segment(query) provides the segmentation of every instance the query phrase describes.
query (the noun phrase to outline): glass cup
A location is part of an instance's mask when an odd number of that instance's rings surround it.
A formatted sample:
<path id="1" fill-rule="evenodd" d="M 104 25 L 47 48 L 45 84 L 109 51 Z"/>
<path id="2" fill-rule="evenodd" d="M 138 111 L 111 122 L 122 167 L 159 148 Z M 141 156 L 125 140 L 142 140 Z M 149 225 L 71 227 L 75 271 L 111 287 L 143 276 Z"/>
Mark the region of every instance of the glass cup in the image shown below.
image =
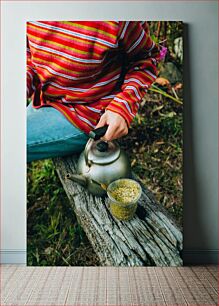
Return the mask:
<path id="1" fill-rule="evenodd" d="M 109 199 L 110 211 L 113 216 L 119 220 L 126 221 L 130 220 L 134 217 L 137 207 L 138 200 L 140 199 L 142 193 L 142 189 L 140 185 L 137 181 L 130 179 L 118 179 L 120 180 L 113 181 L 107 188 L 107 194 Z M 118 191 L 120 191 L 121 195 L 118 195 Z"/>

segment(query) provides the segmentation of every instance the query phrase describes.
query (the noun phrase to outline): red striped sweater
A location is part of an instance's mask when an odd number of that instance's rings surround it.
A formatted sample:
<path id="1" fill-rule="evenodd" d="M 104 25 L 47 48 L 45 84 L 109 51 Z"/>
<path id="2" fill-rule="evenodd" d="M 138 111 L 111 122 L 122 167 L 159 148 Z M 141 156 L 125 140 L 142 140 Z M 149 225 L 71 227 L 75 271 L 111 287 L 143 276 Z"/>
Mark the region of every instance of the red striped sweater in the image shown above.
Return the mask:
<path id="1" fill-rule="evenodd" d="M 27 98 L 34 94 L 33 103 L 34 108 L 49 106 L 54 107 L 64 114 L 69 121 L 82 130 L 87 133 L 96 126 L 101 116 L 106 109 L 121 114 L 129 126 L 132 120 L 138 111 L 139 103 L 145 94 L 149 86 L 155 81 L 157 73 L 156 65 L 160 57 L 159 48 L 151 39 L 147 22 L 120 21 L 116 22 L 112 21 L 106 22 L 101 21 L 71 22 L 36 21 L 27 23 Z"/>

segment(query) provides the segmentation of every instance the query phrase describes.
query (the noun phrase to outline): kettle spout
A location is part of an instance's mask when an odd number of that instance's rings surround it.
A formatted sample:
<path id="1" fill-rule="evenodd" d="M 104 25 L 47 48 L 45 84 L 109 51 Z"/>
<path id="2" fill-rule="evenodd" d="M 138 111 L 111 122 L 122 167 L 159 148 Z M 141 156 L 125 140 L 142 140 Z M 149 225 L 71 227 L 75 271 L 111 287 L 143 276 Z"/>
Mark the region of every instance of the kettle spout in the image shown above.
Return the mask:
<path id="1" fill-rule="evenodd" d="M 68 179 L 72 180 L 72 181 L 76 182 L 85 187 L 86 185 L 87 187 L 87 180 L 85 176 L 77 174 L 67 174 L 65 178 Z"/>

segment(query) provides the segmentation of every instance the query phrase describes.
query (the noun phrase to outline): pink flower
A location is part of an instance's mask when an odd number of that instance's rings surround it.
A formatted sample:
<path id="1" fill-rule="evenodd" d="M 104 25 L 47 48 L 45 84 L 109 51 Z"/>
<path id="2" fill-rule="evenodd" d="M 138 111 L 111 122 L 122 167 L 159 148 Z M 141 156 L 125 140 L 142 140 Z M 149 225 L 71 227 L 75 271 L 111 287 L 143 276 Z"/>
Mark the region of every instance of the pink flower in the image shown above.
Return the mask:
<path id="1" fill-rule="evenodd" d="M 160 52 L 160 58 L 162 61 L 165 57 L 167 53 L 167 49 L 168 51 L 167 47 L 162 46 Z"/>

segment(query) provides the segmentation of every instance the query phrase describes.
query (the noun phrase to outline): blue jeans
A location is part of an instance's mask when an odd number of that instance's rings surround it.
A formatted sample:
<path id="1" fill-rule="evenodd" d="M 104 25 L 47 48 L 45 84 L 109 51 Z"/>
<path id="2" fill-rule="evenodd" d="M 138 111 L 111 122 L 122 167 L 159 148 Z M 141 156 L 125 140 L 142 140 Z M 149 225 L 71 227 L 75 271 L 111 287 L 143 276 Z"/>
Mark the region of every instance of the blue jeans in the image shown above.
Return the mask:
<path id="1" fill-rule="evenodd" d="M 32 103 L 30 103 L 27 108 L 27 163 L 36 160 L 50 158 L 78 153 L 82 151 L 89 137 L 83 132 L 70 123 L 59 111 L 52 107 L 43 107 L 39 109 L 35 109 L 32 107 Z"/>

